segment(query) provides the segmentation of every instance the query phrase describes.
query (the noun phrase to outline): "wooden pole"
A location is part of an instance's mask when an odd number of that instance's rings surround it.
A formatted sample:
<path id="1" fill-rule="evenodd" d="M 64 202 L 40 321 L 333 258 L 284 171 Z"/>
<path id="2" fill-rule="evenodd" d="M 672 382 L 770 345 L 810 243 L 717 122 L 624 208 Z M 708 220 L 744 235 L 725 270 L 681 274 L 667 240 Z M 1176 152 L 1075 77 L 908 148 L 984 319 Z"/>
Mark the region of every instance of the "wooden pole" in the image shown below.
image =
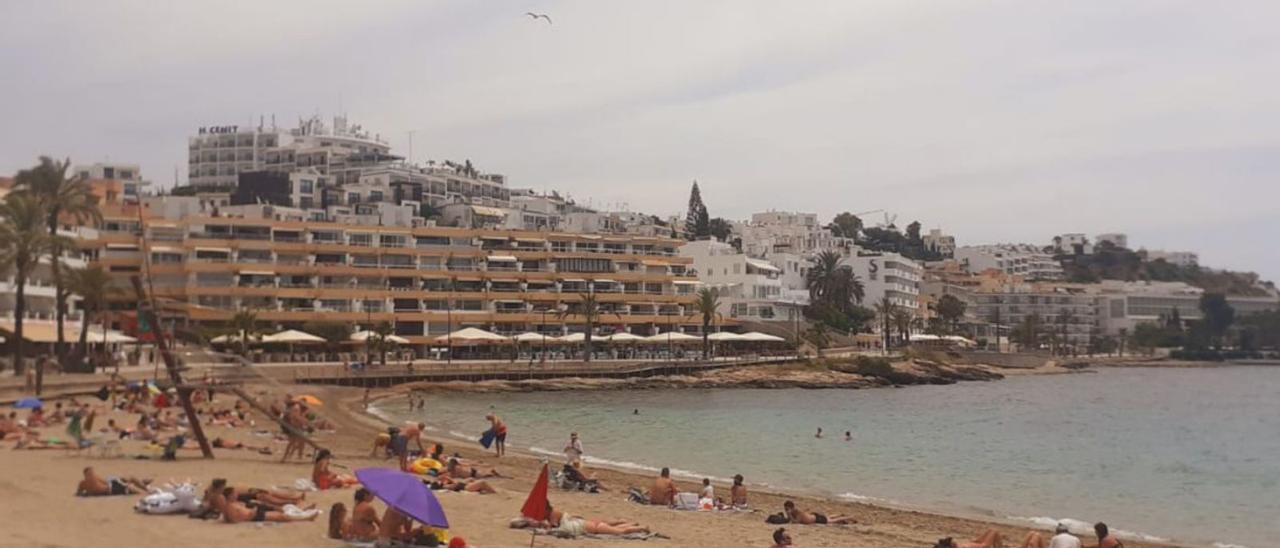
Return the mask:
<path id="1" fill-rule="evenodd" d="M 179 399 L 188 419 L 190 428 L 198 443 L 204 458 L 214 459 L 212 448 L 204 434 L 200 420 L 191 401 L 191 390 L 185 387 L 179 371 L 164 335 L 159 328 L 158 315 L 156 311 L 157 305 L 153 295 L 149 295 L 144 291 L 140 277 L 135 275 L 130 277 L 140 303 L 145 305 L 139 307 L 139 315 L 145 314 L 147 323 L 150 327 L 172 383 L 175 388 L 184 387 L 178 390 Z"/>

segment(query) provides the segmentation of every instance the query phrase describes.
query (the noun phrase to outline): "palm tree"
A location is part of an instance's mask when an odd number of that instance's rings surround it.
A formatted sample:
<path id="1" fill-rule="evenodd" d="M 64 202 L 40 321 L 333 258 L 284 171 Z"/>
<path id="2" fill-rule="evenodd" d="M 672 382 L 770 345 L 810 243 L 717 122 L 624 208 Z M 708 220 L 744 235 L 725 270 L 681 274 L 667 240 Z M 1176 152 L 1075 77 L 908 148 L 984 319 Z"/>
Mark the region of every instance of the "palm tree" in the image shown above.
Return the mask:
<path id="1" fill-rule="evenodd" d="M 102 314 L 106 307 L 106 303 L 109 297 L 122 293 L 120 288 L 112 284 L 112 277 L 109 272 L 100 265 L 94 264 L 82 269 L 72 271 L 68 273 L 68 287 L 69 291 L 81 297 L 82 325 L 76 353 L 74 363 L 81 364 L 87 355 L 87 341 L 91 315 L 96 314 Z"/>
<path id="2" fill-rule="evenodd" d="M 257 325 L 257 320 L 256 313 L 246 310 L 240 310 L 229 319 L 229 326 L 237 337 L 240 345 L 241 355 L 248 356 L 248 342 L 250 338 L 258 334 L 260 331 Z"/>
<path id="3" fill-rule="evenodd" d="M 44 230 L 45 211 L 40 201 L 28 194 L 15 192 L 8 195 L 0 206 L 0 257 L 0 272 L 11 272 L 15 289 L 14 326 L 14 372 L 20 374 L 26 371 L 23 359 L 23 324 L 26 311 L 25 288 L 27 281 L 39 263 L 40 258 L 48 254 L 54 246 L 54 237 Z M 43 371 L 41 367 L 37 371 L 37 390 L 41 388 Z"/>
<path id="4" fill-rule="evenodd" d="M 884 347 L 886 351 L 890 348 L 890 342 L 891 327 L 893 323 L 892 319 L 897 309 L 897 305 L 890 300 L 887 296 L 881 298 L 880 302 L 875 304 L 875 310 L 881 321 L 881 328 Z"/>
<path id="5" fill-rule="evenodd" d="M 15 190 L 34 195 L 43 205 L 46 217 L 44 222 L 50 236 L 55 236 L 61 216 L 69 216 L 77 223 L 92 222 L 96 224 L 102 220 L 96 199 L 87 180 L 76 176 L 68 178 L 67 173 L 71 164 L 70 159 L 59 161 L 42 155 L 37 166 L 17 173 L 15 177 Z M 59 258 L 64 251 L 75 249 L 75 245 L 68 240 L 55 239 L 53 247 L 49 250 L 51 271 L 55 287 L 55 309 L 57 340 L 55 346 L 55 354 L 61 363 L 65 360 L 64 324 L 67 311 L 68 285 L 63 275 L 63 266 Z"/>
<path id="6" fill-rule="evenodd" d="M 892 313 L 892 321 L 898 333 L 899 340 L 900 344 L 909 343 L 913 325 L 916 319 L 912 311 L 906 308 L 899 307 Z"/>
<path id="7" fill-rule="evenodd" d="M 1069 335 L 1068 326 L 1076 323 L 1076 316 L 1070 308 L 1064 307 L 1060 309 L 1058 316 L 1058 321 L 1060 333 L 1061 345 L 1058 351 L 1063 355 L 1070 354 L 1070 349 L 1072 346 Z"/>
<path id="8" fill-rule="evenodd" d="M 711 324 L 719 314 L 718 310 L 720 303 L 718 299 L 718 291 L 714 288 L 703 288 L 698 291 L 694 305 L 697 314 L 701 316 L 702 321 L 703 349 L 703 359 L 709 359 L 710 355 L 709 332 Z"/>
<path id="9" fill-rule="evenodd" d="M 842 256 L 836 251 L 824 251 L 817 256 L 814 264 L 806 274 L 806 284 L 810 292 L 811 302 L 824 305 L 847 315 L 854 305 L 862 302 L 865 296 L 865 288 L 861 281 L 848 265 L 841 265 Z"/>
<path id="10" fill-rule="evenodd" d="M 375 326 L 369 338 L 372 344 L 373 348 L 379 352 L 381 366 L 386 366 L 386 355 L 389 344 L 389 338 L 394 334 L 394 328 L 389 322 L 383 321 Z"/>
<path id="11" fill-rule="evenodd" d="M 593 290 L 588 292 L 579 294 L 579 301 L 573 305 L 558 310 L 556 314 L 557 319 L 561 321 L 572 315 L 582 315 L 584 323 L 584 362 L 591 362 L 593 347 L 592 340 L 595 326 L 602 314 L 601 307 Z"/>

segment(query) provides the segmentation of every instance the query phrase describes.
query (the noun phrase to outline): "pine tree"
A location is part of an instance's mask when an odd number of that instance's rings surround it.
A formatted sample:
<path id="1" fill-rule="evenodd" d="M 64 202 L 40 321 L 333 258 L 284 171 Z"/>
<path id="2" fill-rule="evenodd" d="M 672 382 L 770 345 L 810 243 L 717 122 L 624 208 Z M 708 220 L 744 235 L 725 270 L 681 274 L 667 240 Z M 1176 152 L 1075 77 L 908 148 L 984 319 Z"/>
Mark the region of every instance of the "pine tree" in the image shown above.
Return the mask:
<path id="1" fill-rule="evenodd" d="M 703 203 L 696 179 L 692 185 L 685 222 L 685 227 L 686 237 L 691 240 L 708 235 L 710 231 L 710 219 L 706 207 Z"/>

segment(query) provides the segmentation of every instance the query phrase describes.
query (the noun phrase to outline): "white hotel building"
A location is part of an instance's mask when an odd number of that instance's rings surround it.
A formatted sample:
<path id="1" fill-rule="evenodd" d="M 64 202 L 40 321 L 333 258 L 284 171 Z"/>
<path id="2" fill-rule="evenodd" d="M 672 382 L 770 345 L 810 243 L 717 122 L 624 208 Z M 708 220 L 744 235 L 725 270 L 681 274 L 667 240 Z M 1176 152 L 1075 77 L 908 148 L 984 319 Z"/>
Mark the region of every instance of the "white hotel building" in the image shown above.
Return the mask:
<path id="1" fill-rule="evenodd" d="M 1030 244 L 997 244 L 993 245 L 964 246 L 955 250 L 955 259 L 968 271 L 975 274 L 991 269 L 998 270 L 1007 274 L 1022 276 L 1029 280 L 1056 280 L 1064 278 L 1064 272 L 1060 264 L 1053 256 Z"/>
<path id="2" fill-rule="evenodd" d="M 923 269 L 921 265 L 896 253 L 859 252 L 844 259 L 841 264 L 850 266 L 864 286 L 864 306 L 870 307 L 887 297 L 894 304 L 900 307 L 919 311 L 921 306 L 919 295 Z"/>

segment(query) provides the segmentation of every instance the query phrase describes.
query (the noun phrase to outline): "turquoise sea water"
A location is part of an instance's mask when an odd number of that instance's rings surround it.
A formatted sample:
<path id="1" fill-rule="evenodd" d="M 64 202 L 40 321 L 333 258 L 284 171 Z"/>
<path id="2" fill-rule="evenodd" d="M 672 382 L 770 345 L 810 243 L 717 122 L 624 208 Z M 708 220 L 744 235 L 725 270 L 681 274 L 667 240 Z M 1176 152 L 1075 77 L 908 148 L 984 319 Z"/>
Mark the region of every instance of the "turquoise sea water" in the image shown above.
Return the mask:
<path id="1" fill-rule="evenodd" d="M 1280 546 L 1280 367 L 1231 367 L 1227 368 L 1112 370 L 1068 376 L 1012 378 L 996 382 L 870 390 L 677 390 L 465 395 L 432 396 L 421 415 L 440 436 L 470 444 L 487 425 L 483 415 L 495 408 L 510 424 L 510 448 L 559 456 L 571 430 L 582 434 L 589 461 L 646 470 L 666 466 L 687 476 L 727 478 L 739 472 L 755 485 L 966 514 L 1049 523 L 1066 519 L 1089 523 L 1100 520 L 1133 535 L 1209 544 Z M 380 412 L 395 420 L 417 419 L 400 400 L 382 403 Z M 827 431 L 823 440 L 813 437 L 818 426 Z M 853 442 L 843 441 L 846 429 L 853 433 Z"/>

